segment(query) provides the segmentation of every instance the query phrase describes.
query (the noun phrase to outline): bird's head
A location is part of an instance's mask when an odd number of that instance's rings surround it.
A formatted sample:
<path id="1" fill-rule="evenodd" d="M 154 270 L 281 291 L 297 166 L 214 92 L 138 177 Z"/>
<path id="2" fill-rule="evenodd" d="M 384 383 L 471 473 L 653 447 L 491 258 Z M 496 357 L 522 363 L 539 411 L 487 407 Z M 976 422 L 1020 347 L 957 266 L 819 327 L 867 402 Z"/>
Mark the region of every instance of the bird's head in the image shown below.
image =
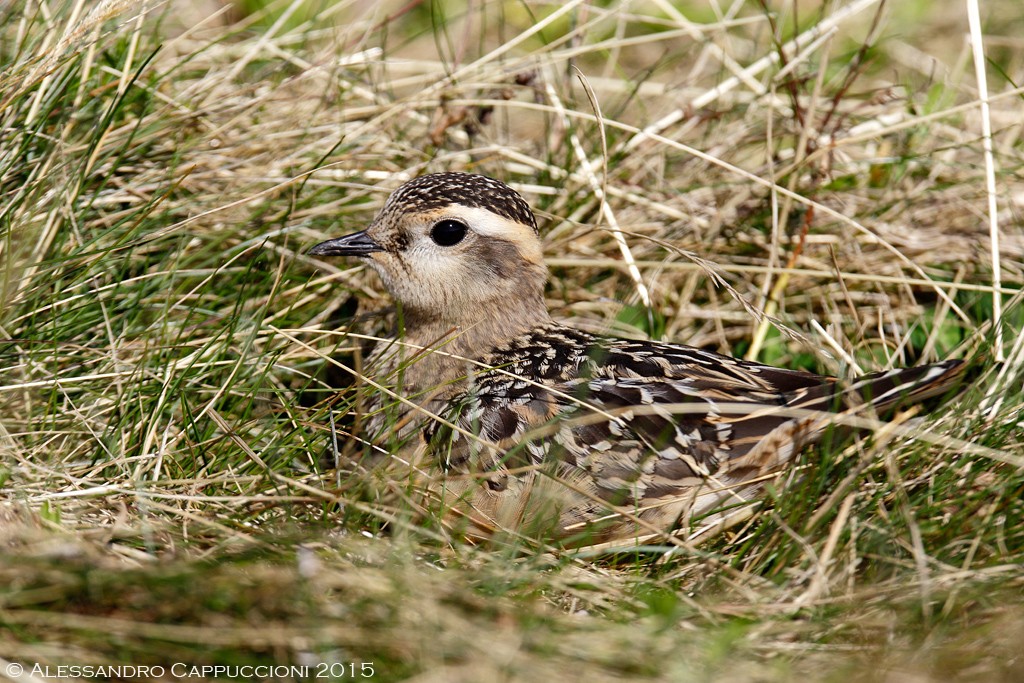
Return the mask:
<path id="1" fill-rule="evenodd" d="M 309 250 L 311 256 L 354 256 L 363 258 L 380 275 L 386 287 L 410 314 L 461 325 L 510 308 L 539 305 L 543 316 L 543 289 L 547 274 L 535 217 L 528 204 L 520 195 L 502 182 L 481 175 L 449 172 L 421 176 L 398 187 L 368 229 L 321 243 Z"/>

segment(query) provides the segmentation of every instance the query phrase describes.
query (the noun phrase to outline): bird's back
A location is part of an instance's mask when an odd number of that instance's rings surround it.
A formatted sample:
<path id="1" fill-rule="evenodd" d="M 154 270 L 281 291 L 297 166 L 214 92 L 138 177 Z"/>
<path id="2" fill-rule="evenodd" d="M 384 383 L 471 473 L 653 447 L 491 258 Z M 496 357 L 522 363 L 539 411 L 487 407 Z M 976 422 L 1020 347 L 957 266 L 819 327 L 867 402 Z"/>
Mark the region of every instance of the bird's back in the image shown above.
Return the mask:
<path id="1" fill-rule="evenodd" d="M 489 353 L 465 392 L 447 401 L 440 411 L 448 424 L 432 422 L 425 431 L 428 459 L 444 472 L 441 503 L 466 520 L 470 535 L 485 535 L 499 529 L 526 529 L 563 539 L 577 535 L 588 542 L 672 527 L 725 505 L 742 504 L 754 498 L 766 477 L 779 471 L 802 447 L 817 440 L 839 412 L 881 413 L 944 391 L 964 369 L 960 360 L 870 374 L 848 384 L 827 377 L 752 363 L 681 345 L 600 337 L 561 325 L 548 323 Z"/>

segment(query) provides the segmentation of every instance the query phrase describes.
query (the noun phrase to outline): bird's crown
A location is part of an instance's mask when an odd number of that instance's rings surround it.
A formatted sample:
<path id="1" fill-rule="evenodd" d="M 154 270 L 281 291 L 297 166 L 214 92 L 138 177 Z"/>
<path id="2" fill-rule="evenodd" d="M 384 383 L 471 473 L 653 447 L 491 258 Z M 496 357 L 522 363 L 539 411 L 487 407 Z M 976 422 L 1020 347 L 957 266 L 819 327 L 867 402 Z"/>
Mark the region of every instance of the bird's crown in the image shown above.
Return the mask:
<path id="1" fill-rule="evenodd" d="M 454 206 L 483 209 L 509 220 L 531 227 L 539 235 L 535 217 L 528 203 L 514 190 L 504 183 L 483 175 L 458 172 L 444 172 L 424 175 L 405 183 L 392 193 L 381 212 L 381 218 L 391 214 L 402 214 L 427 211 Z"/>

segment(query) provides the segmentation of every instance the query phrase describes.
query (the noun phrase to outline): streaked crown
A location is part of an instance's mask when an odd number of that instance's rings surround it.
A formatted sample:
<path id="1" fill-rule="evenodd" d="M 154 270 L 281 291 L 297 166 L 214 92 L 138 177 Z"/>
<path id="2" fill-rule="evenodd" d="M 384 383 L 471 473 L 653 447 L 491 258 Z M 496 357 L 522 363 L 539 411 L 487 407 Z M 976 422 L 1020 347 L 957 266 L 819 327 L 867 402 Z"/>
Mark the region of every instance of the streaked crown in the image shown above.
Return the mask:
<path id="1" fill-rule="evenodd" d="M 420 176 L 400 186 L 388 199 L 377 221 L 382 221 L 395 214 L 423 212 L 455 205 L 484 209 L 502 217 L 533 228 L 534 232 L 538 234 L 538 227 L 531 207 L 517 192 L 504 183 L 486 176 L 459 172 L 444 172 Z"/>

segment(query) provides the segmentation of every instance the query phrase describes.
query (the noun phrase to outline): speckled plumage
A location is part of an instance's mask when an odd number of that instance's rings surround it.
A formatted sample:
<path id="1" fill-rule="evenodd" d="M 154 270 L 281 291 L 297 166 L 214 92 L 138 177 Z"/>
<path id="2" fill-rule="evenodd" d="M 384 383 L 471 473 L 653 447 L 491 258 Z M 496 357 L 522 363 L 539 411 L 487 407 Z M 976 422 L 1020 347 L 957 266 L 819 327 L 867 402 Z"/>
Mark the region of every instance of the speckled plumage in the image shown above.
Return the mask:
<path id="1" fill-rule="evenodd" d="M 378 217 L 378 221 L 386 221 L 392 218 L 391 214 L 405 214 L 409 212 L 421 212 L 456 205 L 486 209 L 506 219 L 530 226 L 539 235 L 535 217 L 530 206 L 518 193 L 510 192 L 510 188 L 500 181 L 481 175 L 450 172 L 420 176 L 400 186 L 389 198 Z"/>
<path id="2" fill-rule="evenodd" d="M 881 411 L 943 392 L 964 369 L 960 360 L 870 374 L 848 384 L 826 377 L 739 360 L 682 345 L 601 337 L 551 321 L 543 304 L 544 269 L 535 219 L 524 199 L 502 183 L 476 174 L 447 173 L 422 176 L 398 188 L 366 232 L 322 243 L 310 252 L 322 255 L 356 255 L 367 259 L 407 310 L 405 342 L 378 353 L 376 374 L 440 420 L 421 418 L 408 406 L 399 420 L 415 442 L 403 456 L 427 472 L 424 486 L 470 536 L 484 536 L 504 528 L 577 542 L 627 538 L 672 529 L 726 506 L 754 501 L 765 479 L 783 470 L 801 448 L 817 440 L 833 421 L 832 412 Z M 389 429 L 380 410 L 371 410 L 371 434 Z M 465 236 L 448 245 L 463 226 Z"/>

